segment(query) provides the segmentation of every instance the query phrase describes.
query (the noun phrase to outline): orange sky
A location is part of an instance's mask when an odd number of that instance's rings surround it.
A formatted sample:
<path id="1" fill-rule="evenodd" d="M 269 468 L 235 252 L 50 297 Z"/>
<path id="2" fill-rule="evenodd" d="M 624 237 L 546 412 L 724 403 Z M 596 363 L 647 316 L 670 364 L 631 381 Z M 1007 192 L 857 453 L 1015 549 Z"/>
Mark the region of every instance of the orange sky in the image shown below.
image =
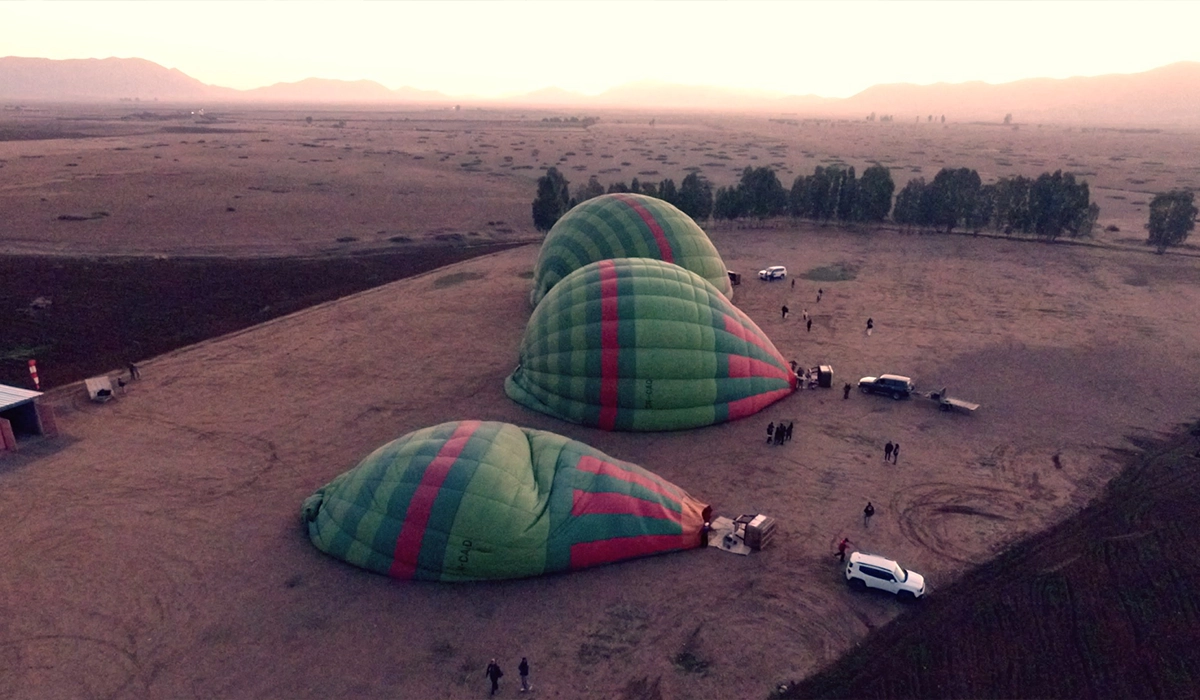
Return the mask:
<path id="1" fill-rule="evenodd" d="M 985 80 L 994 83 L 1026 78 L 1137 72 L 1182 60 L 1200 61 L 1200 2 L 658 2 L 495 2 L 0 2 L 0 55 L 57 58 L 141 57 L 177 69 L 206 83 L 244 89 L 313 77 L 374 80 L 390 88 L 409 86 L 460 96 L 496 97 L 553 86 L 593 94 L 632 81 L 649 80 L 844 98 L 877 83 Z"/>

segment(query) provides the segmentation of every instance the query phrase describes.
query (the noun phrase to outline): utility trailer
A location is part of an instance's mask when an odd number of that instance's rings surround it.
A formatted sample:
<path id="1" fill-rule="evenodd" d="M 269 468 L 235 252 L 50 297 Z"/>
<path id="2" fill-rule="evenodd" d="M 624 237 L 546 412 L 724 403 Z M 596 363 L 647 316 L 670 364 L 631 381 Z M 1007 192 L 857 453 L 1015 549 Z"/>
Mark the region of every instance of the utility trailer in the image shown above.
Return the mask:
<path id="1" fill-rule="evenodd" d="M 928 397 L 937 402 L 939 409 L 943 411 L 958 410 L 964 413 L 971 414 L 979 408 L 979 404 L 948 396 L 944 387 L 940 392 L 932 392 Z"/>

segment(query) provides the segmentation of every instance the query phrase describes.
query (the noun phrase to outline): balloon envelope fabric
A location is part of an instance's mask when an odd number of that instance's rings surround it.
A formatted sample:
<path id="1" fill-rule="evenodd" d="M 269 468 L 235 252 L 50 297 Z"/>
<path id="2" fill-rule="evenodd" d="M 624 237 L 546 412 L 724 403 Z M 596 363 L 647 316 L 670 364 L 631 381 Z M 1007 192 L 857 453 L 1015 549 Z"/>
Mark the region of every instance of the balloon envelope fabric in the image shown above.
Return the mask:
<path id="1" fill-rule="evenodd" d="M 796 390 L 796 377 L 773 344 L 755 323 L 703 278 L 676 265 L 645 257 L 598 261 L 573 272 L 552 288 L 532 314 L 520 347 L 519 364 L 504 385 L 509 397 L 528 407 L 573 422 L 608 430 L 653 431 L 685 429 L 720 423 L 753 414 Z"/>
<path id="2" fill-rule="evenodd" d="M 446 423 L 412 432 L 377 449 L 354 468 L 342 474 L 304 501 L 302 513 L 311 541 L 322 551 L 369 570 L 399 578 L 450 582 L 519 578 L 579 569 L 635 557 L 698 547 L 702 545 L 702 528 L 712 510 L 676 486 L 638 466 L 611 457 L 583 443 L 553 433 L 522 428 L 511 424 L 470 420 Z"/>
<path id="3" fill-rule="evenodd" d="M 578 204 L 557 221 L 544 240 L 535 268 L 534 283 L 530 298 L 531 305 L 536 307 L 552 287 L 573 271 L 593 262 L 618 258 L 651 258 L 673 263 L 696 273 L 711 283 L 727 298 L 732 298 L 733 290 L 725 264 L 705 232 L 689 216 L 665 201 L 645 195 L 618 193 L 599 196 Z"/>

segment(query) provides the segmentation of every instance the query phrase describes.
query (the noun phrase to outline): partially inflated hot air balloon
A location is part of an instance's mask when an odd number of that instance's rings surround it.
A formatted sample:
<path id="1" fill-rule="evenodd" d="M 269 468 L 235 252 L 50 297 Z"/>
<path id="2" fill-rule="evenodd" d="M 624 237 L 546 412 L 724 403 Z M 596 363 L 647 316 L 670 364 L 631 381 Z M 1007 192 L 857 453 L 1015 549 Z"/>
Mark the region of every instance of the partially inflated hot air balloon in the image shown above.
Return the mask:
<path id="1" fill-rule="evenodd" d="M 673 263 L 694 272 L 711 283 L 727 298 L 732 298 L 733 291 L 724 262 L 706 234 L 689 216 L 665 201 L 644 195 L 618 193 L 599 196 L 580 203 L 557 221 L 544 240 L 535 269 L 531 303 L 535 308 L 552 287 L 575 270 L 597 261 L 618 258 L 651 258 Z"/>
<path id="2" fill-rule="evenodd" d="M 412 432 L 383 446 L 306 499 L 301 510 L 312 542 L 321 550 L 363 568 L 398 578 L 449 582 L 517 578 L 574 570 L 641 556 L 702 546 L 702 530 L 711 510 L 679 488 L 644 469 L 557 434 L 497 422 L 463 421 L 446 423 Z"/>
<path id="3" fill-rule="evenodd" d="M 700 427 L 748 416 L 791 393 L 796 387 L 796 376 L 763 331 L 704 279 L 678 266 L 653 259 L 629 258 L 596 262 L 574 271 L 555 286 L 532 313 L 520 348 L 519 365 L 506 381 L 506 394 L 523 405 L 563 419 L 608 430 L 657 431 Z"/>

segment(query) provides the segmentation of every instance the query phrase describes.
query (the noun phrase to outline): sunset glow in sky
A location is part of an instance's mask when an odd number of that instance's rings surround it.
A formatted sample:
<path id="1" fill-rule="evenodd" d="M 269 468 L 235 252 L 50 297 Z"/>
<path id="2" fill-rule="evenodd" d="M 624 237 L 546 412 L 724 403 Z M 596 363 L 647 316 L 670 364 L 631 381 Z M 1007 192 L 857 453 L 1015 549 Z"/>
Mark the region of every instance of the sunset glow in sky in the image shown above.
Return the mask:
<path id="1" fill-rule="evenodd" d="M 592 94 L 626 83 L 645 80 L 846 98 L 872 84 L 983 81 L 997 83 L 1027 78 L 1139 72 L 1181 60 L 1199 61 L 1200 2 L 1105 2 L 508 2 L 0 2 L 0 55 L 52 58 L 141 57 L 213 85 L 245 89 L 312 77 L 376 81 L 390 88 L 407 86 L 459 96 L 495 97 L 554 87 Z"/>

